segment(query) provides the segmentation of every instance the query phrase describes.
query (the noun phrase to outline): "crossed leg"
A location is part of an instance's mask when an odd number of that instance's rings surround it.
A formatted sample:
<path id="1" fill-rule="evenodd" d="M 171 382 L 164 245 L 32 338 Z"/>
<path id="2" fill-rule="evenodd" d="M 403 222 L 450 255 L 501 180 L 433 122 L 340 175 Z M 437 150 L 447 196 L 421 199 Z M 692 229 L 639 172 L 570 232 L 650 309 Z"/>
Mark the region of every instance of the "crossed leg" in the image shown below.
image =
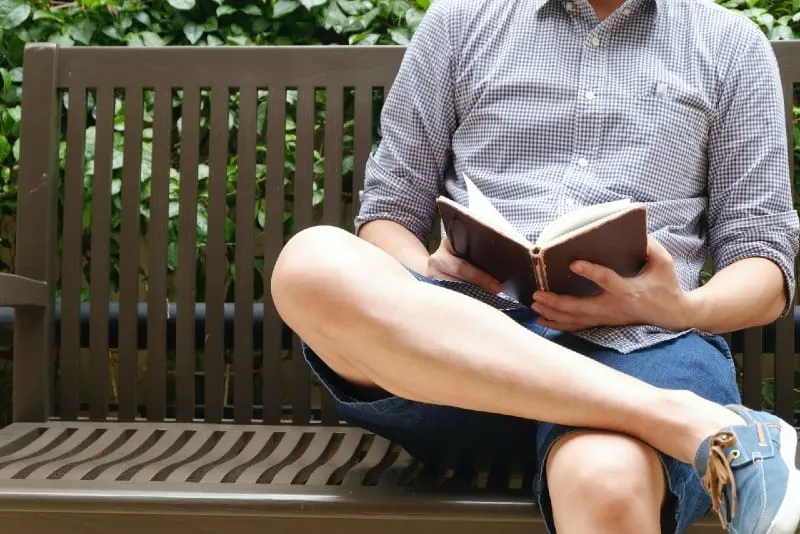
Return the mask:
<path id="1" fill-rule="evenodd" d="M 561 440 L 548 459 L 548 479 L 559 533 L 584 532 L 588 521 L 595 533 L 604 520 L 615 520 L 614 532 L 622 532 L 619 514 L 625 514 L 624 524 L 636 524 L 636 532 L 659 532 L 659 512 L 664 493 L 664 478 L 653 448 L 690 464 L 701 441 L 724 426 L 742 422 L 729 410 L 689 392 L 661 389 L 619 372 L 530 332 L 502 313 L 471 298 L 446 289 L 420 283 L 387 253 L 339 229 L 318 226 L 297 235 L 287 244 L 276 265 L 272 280 L 272 296 L 282 318 L 332 370 L 349 382 L 386 391 L 409 400 L 544 421 L 608 432 L 577 435 Z M 592 504 L 580 518 L 568 512 L 565 504 L 578 496 Z M 619 504 L 631 495 L 637 498 L 636 506 Z M 624 465 L 610 461 L 614 458 L 626 458 Z M 597 456 L 598 446 L 608 453 Z"/>

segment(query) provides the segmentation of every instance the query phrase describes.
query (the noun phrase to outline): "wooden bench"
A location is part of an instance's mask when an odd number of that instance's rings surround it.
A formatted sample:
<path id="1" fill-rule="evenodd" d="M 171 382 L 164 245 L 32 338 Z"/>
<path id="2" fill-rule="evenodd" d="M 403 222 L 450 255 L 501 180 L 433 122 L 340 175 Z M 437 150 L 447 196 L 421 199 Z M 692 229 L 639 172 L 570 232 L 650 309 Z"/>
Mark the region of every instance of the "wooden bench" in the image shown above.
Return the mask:
<path id="1" fill-rule="evenodd" d="M 0 275 L 0 306 L 14 309 L 14 424 L 0 431 L 0 523 L 4 533 L 218 533 L 309 532 L 312 527 L 330 532 L 481 532 L 489 528 L 502 534 L 543 532 L 525 473 L 430 473 L 396 445 L 340 422 L 330 398 L 318 391 L 299 353 L 296 338 L 286 331 L 272 305 L 268 286 L 254 299 L 252 265 L 262 258 L 265 281 L 284 242 L 284 209 L 293 213 L 295 231 L 319 222 L 349 226 L 364 177 L 364 163 L 373 144 L 375 88 L 389 89 L 404 51 L 397 47 L 167 48 L 66 48 L 36 43 L 25 51 L 16 273 Z M 798 349 L 792 316 L 768 328 L 737 333 L 731 338 L 743 370 L 743 392 L 748 405 L 760 405 L 763 379 L 774 376 L 776 412 L 794 422 L 794 378 Z M 205 299 L 196 304 L 197 189 L 201 90 L 210 93 L 209 179 Z M 224 303 L 225 227 L 229 92 L 239 94 L 234 256 L 237 278 L 234 302 Z M 137 244 L 144 238 L 139 224 L 143 91 L 154 95 L 152 173 L 145 257 Z M 175 162 L 181 171 L 176 271 L 166 276 L 169 167 Z M 126 139 L 120 199 L 112 195 L 113 111 L 118 90 L 124 90 Z M 800 42 L 774 43 L 783 74 L 789 132 L 793 83 L 800 83 Z M 293 190 L 285 191 L 285 91 L 298 95 Z M 92 180 L 84 183 L 87 89 L 97 101 Z M 352 180 L 343 180 L 343 125 L 352 113 L 354 131 Z M 179 88 L 183 97 L 179 155 L 171 154 L 172 95 Z M 90 260 L 82 265 L 82 200 L 91 193 Z M 109 290 L 109 252 L 112 238 L 121 246 L 119 293 Z M 326 90 L 324 135 L 314 130 L 314 92 Z M 257 94 L 269 91 L 264 136 L 258 134 Z M 263 180 L 264 231 L 256 229 L 256 182 Z M 325 194 L 323 205 L 312 210 L 315 173 L 322 171 Z M 325 148 L 324 169 L 313 169 L 312 152 L 322 142 Z M 112 235 L 109 212 L 118 200 L 122 227 Z M 88 302 L 80 303 L 83 267 L 91 276 Z M 692 530 L 707 532 L 719 530 L 711 515 Z M 139 264 L 147 268 L 147 290 L 142 292 Z M 66 169 L 59 171 L 57 153 L 66 149 Z M 354 89 L 352 107 L 337 96 Z M 229 369 L 233 377 L 232 394 L 223 378 Z M 174 303 L 168 297 L 168 285 L 177 286 Z M 111 351 L 119 364 L 109 364 Z"/>

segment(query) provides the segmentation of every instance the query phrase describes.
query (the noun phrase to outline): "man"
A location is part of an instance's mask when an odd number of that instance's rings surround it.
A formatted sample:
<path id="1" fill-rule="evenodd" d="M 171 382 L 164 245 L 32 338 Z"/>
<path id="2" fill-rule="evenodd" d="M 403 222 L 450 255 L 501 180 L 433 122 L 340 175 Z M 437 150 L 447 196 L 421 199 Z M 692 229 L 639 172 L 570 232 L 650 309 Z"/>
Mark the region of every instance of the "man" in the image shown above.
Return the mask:
<path id="1" fill-rule="evenodd" d="M 682 532 L 712 507 L 731 533 L 793 533 L 800 517 L 800 475 L 794 464 L 797 435 L 790 425 L 770 415 L 741 408 L 731 355 L 719 333 L 771 322 L 791 308 L 794 288 L 793 262 L 798 250 L 798 220 L 791 204 L 781 87 L 771 45 L 749 20 L 702 0 L 435 0 L 414 36 L 383 110 L 381 146 L 369 161 L 356 236 L 321 226 L 298 234 L 283 250 L 272 279 L 274 300 L 283 319 L 304 339 L 306 359 L 336 400 L 342 417 L 406 446 L 409 452 L 434 467 L 504 462 L 536 469 L 535 490 L 549 530 L 561 534 Z M 575 273 L 596 281 L 604 290 L 599 296 L 581 299 L 537 293 L 531 310 L 503 296 L 498 282 L 454 255 L 446 239 L 432 256 L 425 248 L 436 215 L 435 198 L 440 192 L 465 203 L 464 173 L 530 241 L 553 218 L 577 206 L 628 197 L 647 204 L 650 229 L 648 264 L 638 276 L 624 279 L 596 265 L 574 264 Z M 716 274 L 701 286 L 700 270 L 710 252 Z"/>

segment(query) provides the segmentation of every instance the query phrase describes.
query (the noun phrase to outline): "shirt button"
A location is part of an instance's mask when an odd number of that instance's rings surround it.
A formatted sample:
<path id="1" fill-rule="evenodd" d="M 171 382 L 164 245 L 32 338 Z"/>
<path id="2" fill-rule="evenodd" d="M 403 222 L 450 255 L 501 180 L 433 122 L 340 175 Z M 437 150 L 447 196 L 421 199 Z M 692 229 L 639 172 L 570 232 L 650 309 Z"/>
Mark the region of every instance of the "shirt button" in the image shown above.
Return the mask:
<path id="1" fill-rule="evenodd" d="M 600 45 L 600 41 L 599 38 L 595 37 L 590 40 L 590 44 L 595 47 L 599 46 Z"/>
<path id="2" fill-rule="evenodd" d="M 571 2 L 566 2 L 564 5 L 564 9 L 565 7 L 566 11 L 571 12 L 574 10 L 574 4 Z"/>
<path id="3" fill-rule="evenodd" d="M 632 13 L 631 12 L 630 8 L 623 8 L 622 10 L 622 14 L 627 17 L 628 16 Z"/>
<path id="4" fill-rule="evenodd" d="M 584 168 L 588 167 L 588 160 L 585 158 L 579 158 L 577 161 L 577 165 L 582 168 Z"/>
<path id="5" fill-rule="evenodd" d="M 595 94 L 591 91 L 586 91 L 584 94 L 585 99 L 592 101 L 595 97 Z"/>

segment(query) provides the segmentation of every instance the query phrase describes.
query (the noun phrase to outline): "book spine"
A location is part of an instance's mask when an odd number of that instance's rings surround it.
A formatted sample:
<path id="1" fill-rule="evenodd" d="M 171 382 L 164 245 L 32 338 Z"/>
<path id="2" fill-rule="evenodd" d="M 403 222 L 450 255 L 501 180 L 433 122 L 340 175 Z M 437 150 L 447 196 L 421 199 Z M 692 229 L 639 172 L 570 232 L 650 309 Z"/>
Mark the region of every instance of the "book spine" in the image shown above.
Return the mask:
<path id="1" fill-rule="evenodd" d="M 540 249 L 536 248 L 532 254 L 532 265 L 534 278 L 536 282 L 537 289 L 541 291 L 549 291 L 549 287 L 546 267 L 543 256 L 541 253 Z"/>

